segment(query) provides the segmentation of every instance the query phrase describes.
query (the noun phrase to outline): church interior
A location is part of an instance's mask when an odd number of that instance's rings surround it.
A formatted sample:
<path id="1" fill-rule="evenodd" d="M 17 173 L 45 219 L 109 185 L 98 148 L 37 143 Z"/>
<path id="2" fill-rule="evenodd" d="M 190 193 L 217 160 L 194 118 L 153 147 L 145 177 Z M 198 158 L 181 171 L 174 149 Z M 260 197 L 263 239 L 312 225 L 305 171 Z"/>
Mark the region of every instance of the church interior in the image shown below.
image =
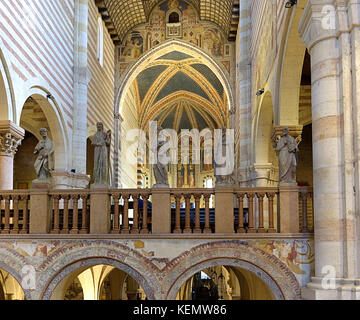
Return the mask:
<path id="1" fill-rule="evenodd" d="M 0 1 L 0 300 L 360 300 L 360 171 L 359 152 L 360 104 L 359 79 L 360 4 L 353 1 L 323 0 L 74 0 Z M 224 174 L 217 157 L 217 150 L 230 161 L 231 171 Z M 166 164 L 159 160 L 165 143 L 169 146 L 165 154 L 170 159 Z"/>

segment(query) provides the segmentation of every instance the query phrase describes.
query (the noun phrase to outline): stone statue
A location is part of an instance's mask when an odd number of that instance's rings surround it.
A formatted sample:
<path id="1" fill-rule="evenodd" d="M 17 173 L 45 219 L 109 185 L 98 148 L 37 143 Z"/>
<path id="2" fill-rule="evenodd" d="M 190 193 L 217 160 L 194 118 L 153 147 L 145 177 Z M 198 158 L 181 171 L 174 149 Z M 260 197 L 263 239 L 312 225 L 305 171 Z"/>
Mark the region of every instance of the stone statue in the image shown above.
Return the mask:
<path id="1" fill-rule="evenodd" d="M 219 165 L 214 159 L 213 163 L 214 171 L 214 175 L 216 179 L 216 187 L 224 187 L 233 185 L 235 183 L 234 174 L 234 169 L 229 175 L 224 173 L 231 171 L 231 162 L 230 164 L 231 159 L 226 158 L 225 163 Z M 220 141 L 219 138 L 215 147 L 215 152 L 222 152 L 222 156 L 233 157 L 233 150 L 230 150 L 229 145 L 226 144 L 227 134 L 226 136 L 227 128 L 222 126 L 222 136 Z"/>
<path id="2" fill-rule="evenodd" d="M 94 136 L 92 140 L 92 144 L 95 148 L 94 153 L 94 169 L 93 173 L 94 185 L 108 185 L 109 158 L 109 150 L 111 142 L 111 130 L 109 130 L 105 133 L 103 130 L 103 125 L 100 121 L 97 124 L 97 132 Z"/>
<path id="3" fill-rule="evenodd" d="M 161 161 L 164 156 L 165 155 L 160 154 L 160 150 L 166 143 L 166 138 L 159 133 L 164 129 L 162 127 L 158 127 L 157 132 L 158 141 L 157 142 L 157 159 L 156 164 L 153 165 L 154 175 L 155 175 L 156 185 L 154 185 L 154 188 L 160 188 L 158 187 L 168 188 L 169 186 L 168 178 L 167 165 L 162 163 Z"/>
<path id="4" fill-rule="evenodd" d="M 41 128 L 40 133 L 42 140 L 38 142 L 37 146 L 35 147 L 34 154 L 38 155 L 34 165 L 35 170 L 37 175 L 37 179 L 33 182 L 50 182 L 51 174 L 52 169 L 53 171 L 53 161 L 54 145 L 52 141 L 48 137 L 48 132 L 46 128 Z"/>
<path id="5" fill-rule="evenodd" d="M 276 145 L 276 149 L 275 149 L 278 154 L 279 158 L 279 166 L 280 174 L 279 176 L 280 184 L 285 184 L 295 185 L 296 183 L 297 156 L 298 148 L 298 144 L 295 138 L 289 135 L 289 128 L 287 127 L 282 128 L 283 136 L 278 140 Z"/>

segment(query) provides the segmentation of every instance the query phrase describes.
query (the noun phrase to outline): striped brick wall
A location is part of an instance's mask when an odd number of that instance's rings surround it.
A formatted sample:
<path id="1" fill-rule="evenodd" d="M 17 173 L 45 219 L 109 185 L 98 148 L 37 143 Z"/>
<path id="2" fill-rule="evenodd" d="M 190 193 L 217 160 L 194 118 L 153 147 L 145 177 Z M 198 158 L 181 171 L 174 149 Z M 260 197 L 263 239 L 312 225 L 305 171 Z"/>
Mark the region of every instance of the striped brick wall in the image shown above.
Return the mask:
<path id="1" fill-rule="evenodd" d="M 56 101 L 60 107 L 67 126 L 72 129 L 73 93 L 73 39 L 74 29 L 73 25 L 74 11 L 73 1 L 65 0 L 24 0 L 20 1 L 0 1 L 0 38 L 10 57 L 8 63 L 12 77 L 24 82 L 36 78 L 41 78 L 50 85 L 47 89 L 57 96 L 60 101 Z M 23 88 L 14 88 L 18 91 Z"/>

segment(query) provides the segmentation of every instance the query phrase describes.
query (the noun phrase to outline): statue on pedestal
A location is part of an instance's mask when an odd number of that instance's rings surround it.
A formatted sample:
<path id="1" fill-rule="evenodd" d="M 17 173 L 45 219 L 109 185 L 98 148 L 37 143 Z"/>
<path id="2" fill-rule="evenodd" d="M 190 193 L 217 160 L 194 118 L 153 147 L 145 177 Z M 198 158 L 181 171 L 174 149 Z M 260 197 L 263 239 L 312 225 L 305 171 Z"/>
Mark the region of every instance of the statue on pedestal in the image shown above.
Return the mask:
<path id="1" fill-rule="evenodd" d="M 97 124 L 97 132 L 94 136 L 92 140 L 92 144 L 95 148 L 94 153 L 94 169 L 93 173 L 94 185 L 108 186 L 109 157 L 110 152 L 109 152 L 111 141 L 111 130 L 109 130 L 105 133 L 103 129 L 103 125 L 100 121 Z"/>
<path id="2" fill-rule="evenodd" d="M 41 128 L 40 133 L 42 140 L 38 142 L 37 146 L 35 147 L 34 154 L 38 155 L 34 165 L 35 170 L 37 175 L 37 179 L 33 182 L 37 183 L 41 182 L 50 183 L 51 176 L 51 172 L 53 169 L 53 161 L 54 145 L 52 141 L 48 137 L 48 132 L 46 128 Z"/>
<path id="3" fill-rule="evenodd" d="M 289 128 L 287 127 L 282 128 L 283 136 L 277 141 L 275 150 L 278 154 L 279 158 L 279 164 L 280 176 L 279 174 L 280 185 L 296 185 L 296 178 L 297 160 L 298 144 L 295 138 L 289 135 Z"/>
<path id="4" fill-rule="evenodd" d="M 166 143 L 166 138 L 160 134 L 163 129 L 161 128 L 163 127 L 158 127 L 157 134 L 158 139 L 157 144 L 157 155 L 156 162 L 153 166 L 153 167 L 156 183 L 153 188 L 169 188 L 167 164 L 162 163 L 163 159 L 167 156 L 162 154 L 161 154 L 160 150 Z"/>

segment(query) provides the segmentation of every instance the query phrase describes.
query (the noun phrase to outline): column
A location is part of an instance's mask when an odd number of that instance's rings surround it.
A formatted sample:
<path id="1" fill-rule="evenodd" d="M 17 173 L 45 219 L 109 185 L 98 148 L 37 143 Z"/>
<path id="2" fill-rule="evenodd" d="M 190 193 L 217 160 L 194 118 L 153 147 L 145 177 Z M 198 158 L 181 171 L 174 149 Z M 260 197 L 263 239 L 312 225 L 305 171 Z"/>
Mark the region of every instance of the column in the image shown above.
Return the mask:
<path id="1" fill-rule="evenodd" d="M 7 120 L 1 120 L 0 123 L 0 190 L 13 190 L 13 174 L 14 156 L 18 149 L 19 145 L 20 145 L 25 133 L 24 129 L 23 129 L 12 122 Z"/>
<path id="2" fill-rule="evenodd" d="M 114 134 L 115 138 L 114 145 L 114 175 L 113 179 L 115 188 L 121 188 L 121 157 L 119 157 L 119 154 L 121 154 L 121 139 L 122 125 L 123 119 L 119 113 L 115 113 L 117 114 L 114 114 L 114 128 L 115 132 Z"/>
<path id="3" fill-rule="evenodd" d="M 240 186 L 248 186 L 247 184 L 249 176 L 248 172 L 248 168 L 250 164 L 251 129 L 251 124 L 252 84 L 251 80 L 252 76 L 251 51 L 250 49 L 251 43 L 251 0 L 242 0 L 240 3 L 240 18 L 238 34 L 239 39 L 237 81 L 238 85 L 237 92 L 237 100 L 239 105 L 236 109 L 235 136 L 236 159 L 238 159 L 237 167 L 239 168 L 237 175 Z"/>
<path id="4" fill-rule="evenodd" d="M 351 72 L 355 75 L 359 72 L 351 62 L 351 56 L 349 30 L 354 30 L 348 23 L 354 19 L 349 17 L 347 4 L 342 1 L 324 1 L 309 1 L 301 20 L 299 30 L 312 58 L 312 93 L 313 139 L 314 196 L 315 232 L 315 276 L 303 291 L 303 298 L 308 299 L 350 299 L 359 298 L 359 286 L 355 279 L 359 279 L 358 264 L 358 254 L 354 248 L 356 241 L 356 214 L 355 199 L 358 199 L 359 191 L 356 187 L 356 177 L 353 138 L 354 133 L 358 132 L 355 114 L 357 109 L 352 100 L 355 96 L 351 90 L 352 86 L 357 86 L 356 81 L 351 79 Z M 358 4 L 352 4 L 353 8 L 358 13 Z"/>
<path id="5" fill-rule="evenodd" d="M 87 106 L 88 94 L 87 90 L 91 75 L 88 66 L 88 0 L 75 0 L 75 15 L 74 38 L 74 101 L 72 147 L 72 169 L 75 169 L 77 174 L 86 174 L 86 155 L 87 125 Z"/>

